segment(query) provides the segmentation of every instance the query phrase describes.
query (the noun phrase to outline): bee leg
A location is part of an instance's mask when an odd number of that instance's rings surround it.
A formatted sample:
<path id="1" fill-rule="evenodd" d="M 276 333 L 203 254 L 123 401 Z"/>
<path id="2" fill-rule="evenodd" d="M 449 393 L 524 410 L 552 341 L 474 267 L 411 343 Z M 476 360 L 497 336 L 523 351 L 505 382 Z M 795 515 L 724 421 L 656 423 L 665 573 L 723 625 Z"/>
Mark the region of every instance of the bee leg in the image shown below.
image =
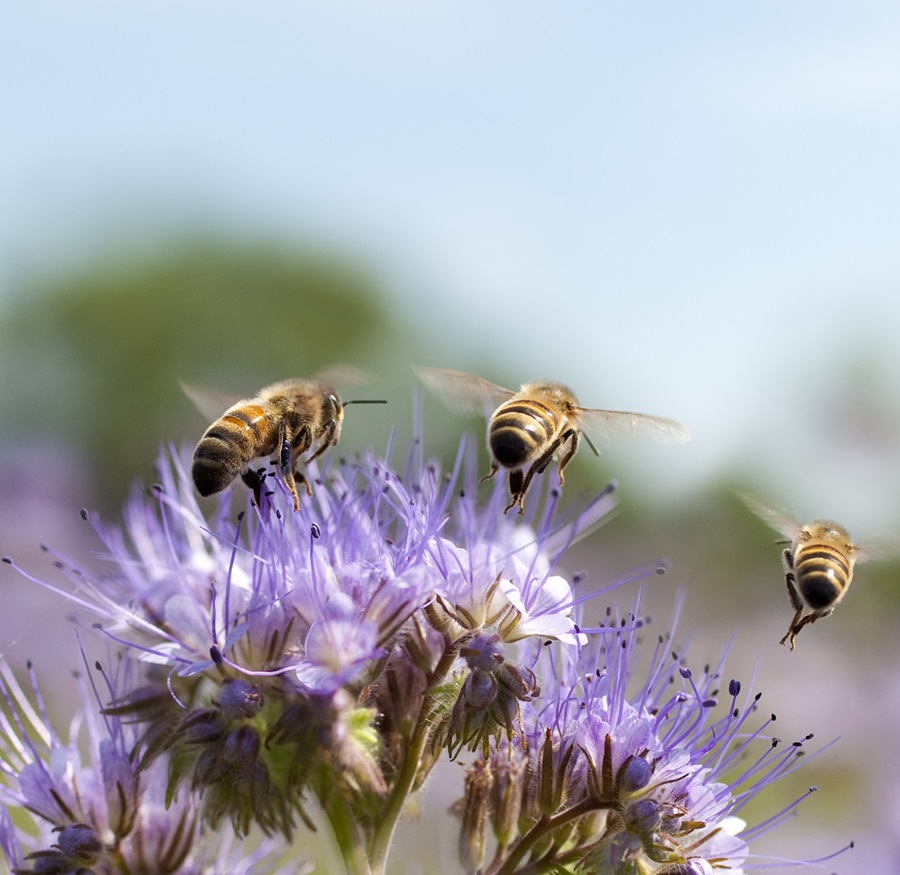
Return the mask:
<path id="1" fill-rule="evenodd" d="M 483 483 L 490 479 L 492 479 L 499 470 L 497 463 L 492 463 L 491 469 L 488 474 L 482 477 L 479 482 Z"/>
<path id="2" fill-rule="evenodd" d="M 800 619 L 805 605 L 796 589 L 792 555 L 789 550 L 784 550 L 784 557 L 785 565 L 789 570 L 785 573 L 785 578 L 790 600 L 795 612 L 788 631 L 780 641 L 782 645 L 789 639 L 790 650 L 794 650 L 794 639 L 802 626 L 809 622 L 808 618 Z"/>
<path id="3" fill-rule="evenodd" d="M 279 444 L 280 448 L 279 459 L 279 471 L 282 481 L 291 493 L 295 511 L 299 511 L 299 498 L 296 487 L 294 463 L 298 453 L 294 448 L 299 435 L 295 436 L 293 441 L 288 438 L 286 423 L 282 420 L 279 425 Z M 302 448 L 305 450 L 308 444 Z M 301 482 L 305 482 L 304 476 Z"/>
<path id="4" fill-rule="evenodd" d="M 559 446 L 563 445 L 567 439 L 570 440 L 570 445 L 568 450 L 561 459 L 558 466 L 558 474 L 561 487 L 564 483 L 564 470 L 577 451 L 579 440 L 579 435 L 576 430 L 571 429 L 560 438 Z"/>
<path id="5" fill-rule="evenodd" d="M 312 497 L 314 493 L 308 479 L 303 472 L 300 471 L 295 467 L 292 472 L 295 483 L 304 485 L 308 497 Z"/>
<path id="6" fill-rule="evenodd" d="M 529 468 L 520 486 L 519 498 L 520 514 L 524 512 L 523 500 L 534 474 L 542 474 L 549 465 L 562 443 L 575 433 L 570 430 L 551 443 L 545 451 Z M 577 445 L 568 452 L 561 463 L 559 471 L 561 485 L 564 481 L 562 470 L 572 456 Z"/>
<path id="7" fill-rule="evenodd" d="M 791 624 L 787 633 L 782 638 L 779 643 L 783 645 L 789 640 L 790 651 L 795 649 L 794 640 L 797 633 L 803 624 L 797 622 L 797 617 L 795 617 Z"/>
<path id="8" fill-rule="evenodd" d="M 294 511 L 299 511 L 299 497 L 297 491 L 293 469 L 290 469 L 287 474 L 282 473 L 282 478 L 285 485 L 288 489 L 293 497 Z"/>
<path id="9" fill-rule="evenodd" d="M 508 479 L 509 490 L 511 495 L 511 501 L 504 510 L 504 515 L 517 504 L 519 505 L 519 514 L 524 513 L 524 497 L 527 487 L 528 478 L 523 479 L 523 474 L 521 469 L 509 470 Z M 496 472 L 492 471 L 491 477 Z"/>
<path id="10" fill-rule="evenodd" d="M 833 607 L 818 611 L 813 611 L 798 621 L 796 616 L 788 632 L 781 641 L 782 645 L 789 637 L 791 650 L 794 650 L 794 639 L 801 629 L 806 625 L 810 625 L 819 619 L 830 615 L 833 611 Z"/>
<path id="11" fill-rule="evenodd" d="M 332 446 L 337 443 L 336 435 L 337 431 L 337 422 L 331 422 L 325 429 L 323 433 L 321 446 L 305 461 L 310 462 L 316 459 Z"/>
<path id="12" fill-rule="evenodd" d="M 803 602 L 796 588 L 795 581 L 795 576 L 793 572 L 793 557 L 790 550 L 786 549 L 783 554 L 783 557 L 786 569 L 785 579 L 791 603 L 796 612 L 802 612 L 803 608 Z"/>
<path id="13" fill-rule="evenodd" d="M 261 501 L 262 488 L 266 475 L 265 468 L 254 470 L 248 468 L 240 475 L 243 481 L 253 493 L 256 505 L 260 507 Z"/>

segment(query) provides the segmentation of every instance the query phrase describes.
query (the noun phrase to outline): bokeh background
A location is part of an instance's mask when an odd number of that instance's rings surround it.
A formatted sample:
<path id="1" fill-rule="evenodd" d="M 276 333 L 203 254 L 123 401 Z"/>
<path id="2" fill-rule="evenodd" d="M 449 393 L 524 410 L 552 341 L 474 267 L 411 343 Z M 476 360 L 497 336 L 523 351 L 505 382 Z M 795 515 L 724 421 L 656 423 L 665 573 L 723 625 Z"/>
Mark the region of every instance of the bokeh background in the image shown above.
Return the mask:
<path id="1" fill-rule="evenodd" d="M 827 866 L 839 873 L 900 872 L 898 565 L 867 564 L 835 616 L 804 631 L 793 654 L 777 644 L 791 617 L 773 534 L 735 499 L 733 489 L 746 489 L 802 518 L 836 516 L 859 538 L 900 532 L 900 7 L 887 2 L 621 3 L 245 3 L 63 4 L 34 0 L 8 4 L 0 15 L 0 550 L 39 576 L 54 579 L 45 543 L 89 566 L 98 546 L 78 512 L 85 505 L 112 521 L 133 484 L 151 481 L 158 445 L 196 441 L 206 424 L 179 391 L 179 379 L 239 394 L 342 361 L 377 376 L 359 395 L 387 398 L 390 405 L 349 410 L 341 451 L 386 447 L 392 425 L 409 434 L 415 363 L 465 369 L 510 386 L 541 376 L 567 381 L 586 405 L 676 417 L 695 434 L 687 446 L 619 445 L 574 460 L 566 488 L 568 497 L 619 479 L 622 513 L 570 557 L 597 585 L 664 555 L 672 571 L 644 589 L 644 603 L 663 629 L 678 591 L 687 593 L 679 630 L 692 634 L 691 665 L 714 662 L 730 641 L 730 672 L 762 689 L 783 739 L 841 740 L 764 800 L 757 814 L 775 811 L 812 783 L 821 787 L 792 822 L 754 849 L 812 859 L 855 839 L 857 848 Z M 54 700 L 63 714 L 77 651 L 65 606 L 1 565 L 0 651 L 18 667 L 29 657 L 58 687 Z M 447 456 L 461 431 L 480 430 L 425 398 L 427 449 Z M 442 813 L 451 799 L 437 787 L 416 835 L 453 853 Z M 410 871 L 436 871 L 410 849 Z"/>

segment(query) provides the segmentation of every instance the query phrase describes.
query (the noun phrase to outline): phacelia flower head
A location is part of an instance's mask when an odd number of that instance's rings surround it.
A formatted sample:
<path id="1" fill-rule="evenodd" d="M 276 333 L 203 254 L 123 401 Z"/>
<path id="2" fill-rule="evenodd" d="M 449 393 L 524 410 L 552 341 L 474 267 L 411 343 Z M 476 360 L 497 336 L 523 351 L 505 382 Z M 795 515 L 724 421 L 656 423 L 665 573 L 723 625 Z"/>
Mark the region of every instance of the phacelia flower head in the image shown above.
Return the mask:
<path id="1" fill-rule="evenodd" d="M 742 873 L 749 854 L 748 839 L 783 822 L 800 800 L 761 826 L 750 829 L 740 816 L 746 804 L 774 781 L 796 769 L 807 737 L 785 747 L 768 732 L 772 719 L 759 719 L 756 708 L 761 694 L 744 693 L 738 680 L 728 682 L 724 709 L 720 703 L 724 663 L 696 678 L 679 655 L 670 651 L 671 634 L 659 639 L 646 676 L 638 673 L 639 645 L 646 626 L 634 613 L 572 652 L 563 651 L 535 666 L 539 675 L 553 679 L 523 711 L 527 745 L 506 745 L 475 764 L 479 788 L 487 784 L 495 795 L 492 824 L 496 847 L 495 860 L 484 867 L 491 872 L 540 871 L 550 865 L 611 875 L 696 875 L 722 871 Z M 467 844 L 463 832 L 464 860 L 486 845 L 484 835 L 473 834 Z M 483 851 L 477 865 L 486 864 Z"/>
<path id="2" fill-rule="evenodd" d="M 163 453 L 158 486 L 132 496 L 121 527 L 109 527 L 85 512 L 107 546 L 111 574 L 88 574 L 59 557 L 59 566 L 74 584 L 69 596 L 112 645 L 127 652 L 133 674 L 106 685 L 102 726 L 113 741 L 106 777 L 91 796 L 109 800 L 96 811 L 56 782 L 53 762 L 74 770 L 71 754 L 32 758 L 7 773 L 17 800 L 56 827 L 33 864 L 95 871 L 124 828 L 130 836 L 154 797 L 166 799 L 165 822 L 194 837 L 230 824 L 235 842 L 255 831 L 289 840 L 319 812 L 329 821 L 348 872 L 383 872 L 394 831 L 409 801 L 440 757 L 469 757 L 459 848 L 464 867 L 493 875 L 545 871 L 587 871 L 620 875 L 693 875 L 745 869 L 750 839 L 785 816 L 750 829 L 740 818 L 747 801 L 795 767 L 797 749 L 778 746 L 762 725 L 750 726 L 757 701 L 729 683 L 727 712 L 718 708 L 721 667 L 696 677 L 661 639 L 646 677 L 637 670 L 636 652 L 646 630 L 634 614 L 592 629 L 582 622 L 583 595 L 563 567 L 566 548 L 606 519 L 615 502 L 612 485 L 584 503 L 563 506 L 549 483 L 521 515 L 506 516 L 503 484 L 479 497 L 476 455 L 463 444 L 450 471 L 425 463 L 416 441 L 401 473 L 373 453 L 306 468 L 313 492 L 294 509 L 293 497 L 277 477 L 263 483 L 236 513 L 232 495 L 222 496 L 208 519 L 200 509 L 187 470 L 187 453 Z M 198 858 L 188 843 L 177 866 L 133 871 L 179 871 Z M 629 578 L 653 575 L 655 563 Z"/>
<path id="3" fill-rule="evenodd" d="M 22 689 L 6 662 L 0 663 L 0 691 L 4 705 L 0 746 L 0 798 L 5 822 L 0 825 L 3 852 L 13 872 L 64 873 L 95 873 L 105 875 L 148 872 L 176 875 L 200 875 L 213 852 L 222 864 L 229 860 L 232 865 L 217 872 L 269 873 L 280 849 L 269 843 L 242 850 L 225 841 L 211 843 L 207 835 L 202 849 L 195 846 L 200 836 L 198 811 L 190 794 L 167 799 L 165 765 L 161 760 L 142 772 L 128 753 L 135 741 L 134 728 L 113 716 L 101 715 L 100 695 L 115 695 L 116 686 L 130 684 L 132 667 L 122 661 L 111 676 L 96 666 L 103 694 L 81 675 L 74 677 L 82 696 L 81 710 L 73 722 L 70 738 L 60 737 L 48 717 L 32 670 L 30 695 Z M 31 818 L 35 829 L 26 833 L 13 828 L 7 814 L 12 811 Z"/>
<path id="4" fill-rule="evenodd" d="M 537 517 L 515 522 L 502 516 L 500 487 L 485 506 L 476 501 L 475 464 L 465 464 L 463 447 L 449 475 L 423 461 L 416 445 L 402 477 L 372 454 L 328 466 L 296 513 L 279 481 L 234 516 L 227 496 L 209 522 L 200 511 L 182 454 L 161 457 L 159 484 L 129 501 L 122 529 L 108 527 L 85 512 L 106 544 L 114 572 L 101 578 L 59 562 L 79 588 L 73 597 L 110 639 L 127 647 L 147 666 L 146 680 L 108 704 L 107 714 L 141 726 L 133 755 L 142 770 L 163 754 L 169 757 L 170 793 L 183 784 L 204 794 L 203 818 L 214 827 L 227 817 L 242 835 L 254 825 L 290 836 L 299 818 L 305 821 L 304 791 L 337 782 L 382 798 L 389 788 L 383 776 L 393 743 L 389 735 L 419 711 L 422 689 L 443 682 L 442 702 L 452 706 L 432 716 L 440 728 L 431 747 L 486 743 L 500 731 L 516 732 L 520 704 L 540 692 L 529 664 L 548 640 L 572 647 L 578 641 L 571 584 L 555 569 L 566 545 L 602 520 L 613 506 L 611 487 L 566 521 L 556 520 L 553 495 Z M 397 684 L 377 683 L 385 674 Z"/>

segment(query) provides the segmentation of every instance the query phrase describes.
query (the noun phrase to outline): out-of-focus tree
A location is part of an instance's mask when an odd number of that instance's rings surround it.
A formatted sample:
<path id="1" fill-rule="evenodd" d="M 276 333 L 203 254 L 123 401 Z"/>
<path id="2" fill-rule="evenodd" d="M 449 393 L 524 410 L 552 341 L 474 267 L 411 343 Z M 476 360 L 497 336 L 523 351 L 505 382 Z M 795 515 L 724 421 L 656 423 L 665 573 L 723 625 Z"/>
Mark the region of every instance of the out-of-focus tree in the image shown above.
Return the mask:
<path id="1" fill-rule="evenodd" d="M 378 349 L 399 340 L 402 329 L 393 324 L 381 303 L 373 276 L 346 258 L 315 252 L 298 253 L 260 246 L 202 243 L 155 257 L 97 269 L 21 291 L 8 306 L 0 331 L 0 404 L 5 413 L 0 422 L 3 445 L 35 448 L 21 464 L 37 469 L 42 455 L 65 443 L 83 460 L 100 504 L 117 503 L 134 479 L 152 479 L 152 464 L 161 441 L 198 439 L 204 424 L 179 389 L 179 380 L 208 385 L 240 397 L 278 379 L 309 375 L 338 362 L 369 369 Z"/>

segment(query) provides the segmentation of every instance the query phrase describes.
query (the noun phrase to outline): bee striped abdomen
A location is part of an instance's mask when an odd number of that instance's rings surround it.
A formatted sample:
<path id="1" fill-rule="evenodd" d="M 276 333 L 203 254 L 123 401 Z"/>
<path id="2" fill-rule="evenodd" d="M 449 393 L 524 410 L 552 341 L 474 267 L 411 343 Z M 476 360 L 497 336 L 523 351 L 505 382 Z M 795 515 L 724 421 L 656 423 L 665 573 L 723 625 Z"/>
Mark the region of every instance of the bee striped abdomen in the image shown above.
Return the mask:
<path id="1" fill-rule="evenodd" d="M 270 434 L 271 426 L 264 410 L 254 403 L 230 410 L 209 427 L 195 448 L 192 467 L 192 477 L 199 494 L 207 496 L 225 489 L 254 457 L 267 454 L 272 451 Z"/>
<path id="2" fill-rule="evenodd" d="M 498 463 L 507 468 L 513 469 L 525 466 L 550 442 L 558 428 L 558 418 L 550 408 L 539 402 L 527 399 L 504 403 L 495 413 L 491 420 L 489 432 L 489 443 L 492 454 Z"/>
<path id="3" fill-rule="evenodd" d="M 811 609 L 820 610 L 833 604 L 845 590 L 851 578 L 852 569 L 847 557 L 843 552 L 826 543 L 806 545 L 794 555 L 794 569 L 798 585 L 804 599 Z"/>

